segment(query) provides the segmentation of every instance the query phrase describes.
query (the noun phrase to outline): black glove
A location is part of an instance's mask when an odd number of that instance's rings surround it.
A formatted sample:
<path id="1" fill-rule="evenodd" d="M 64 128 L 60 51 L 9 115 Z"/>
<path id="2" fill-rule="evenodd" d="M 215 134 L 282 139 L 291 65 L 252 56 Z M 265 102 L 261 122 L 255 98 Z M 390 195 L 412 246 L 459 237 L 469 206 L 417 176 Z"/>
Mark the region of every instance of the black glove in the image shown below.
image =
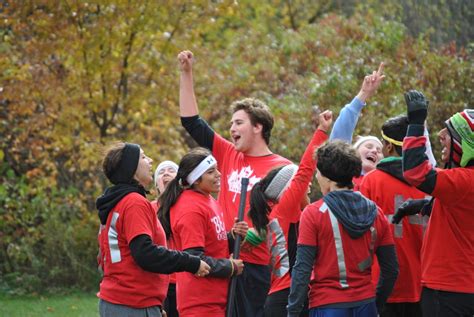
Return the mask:
<path id="1" fill-rule="evenodd" d="M 428 218 L 431 214 L 432 209 L 434 200 L 434 198 L 432 198 L 429 202 L 422 207 L 420 214 L 423 216 L 428 216 Z"/>
<path id="2" fill-rule="evenodd" d="M 401 204 L 399 208 L 396 210 L 394 215 L 392 219 L 392 223 L 397 224 L 402 220 L 402 218 L 408 215 L 413 215 L 421 212 L 423 208 L 427 205 L 431 205 L 430 203 L 430 199 L 417 199 L 415 200 L 408 200 Z"/>
<path id="3" fill-rule="evenodd" d="M 424 124 L 427 116 L 427 111 L 429 103 L 421 92 L 415 90 L 411 90 L 404 94 L 407 107 L 407 113 L 409 124 Z"/>

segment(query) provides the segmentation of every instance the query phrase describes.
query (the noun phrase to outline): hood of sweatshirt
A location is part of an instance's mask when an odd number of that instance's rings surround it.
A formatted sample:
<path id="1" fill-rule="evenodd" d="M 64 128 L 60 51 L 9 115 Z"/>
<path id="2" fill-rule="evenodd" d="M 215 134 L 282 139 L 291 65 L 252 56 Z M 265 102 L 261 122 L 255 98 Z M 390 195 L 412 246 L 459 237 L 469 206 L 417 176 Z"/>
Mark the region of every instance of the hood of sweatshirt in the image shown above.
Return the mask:
<path id="1" fill-rule="evenodd" d="M 383 159 L 377 164 L 376 169 L 384 172 L 399 180 L 404 183 L 408 185 L 411 185 L 404 179 L 403 175 L 402 158 L 400 157 L 388 157 Z"/>
<path id="2" fill-rule="evenodd" d="M 375 203 L 358 192 L 355 192 L 351 190 L 343 190 L 339 191 L 332 191 L 322 198 L 337 219 L 338 221 L 353 239 L 359 238 L 368 230 L 369 230 L 373 223 L 377 214 L 377 208 Z"/>
<path id="3" fill-rule="evenodd" d="M 146 191 L 141 185 L 135 184 L 127 184 L 121 183 L 107 188 L 104 192 L 96 201 L 96 207 L 98 210 L 98 214 L 101 224 L 104 225 L 106 224 L 108 216 L 110 212 L 120 201 L 124 197 L 128 194 L 134 192 L 138 193 L 145 197 L 146 197 Z"/>

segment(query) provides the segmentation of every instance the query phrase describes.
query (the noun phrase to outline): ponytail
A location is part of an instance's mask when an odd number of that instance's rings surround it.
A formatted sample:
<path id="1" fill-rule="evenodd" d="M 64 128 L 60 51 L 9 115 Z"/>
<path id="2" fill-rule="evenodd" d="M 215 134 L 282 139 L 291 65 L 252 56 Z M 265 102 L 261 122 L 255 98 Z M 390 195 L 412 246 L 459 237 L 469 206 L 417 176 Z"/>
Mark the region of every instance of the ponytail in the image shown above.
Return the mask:
<path id="1" fill-rule="evenodd" d="M 267 226 L 269 222 L 268 216 L 271 210 L 271 208 L 267 202 L 267 199 L 264 194 L 265 189 L 265 185 L 262 181 L 258 181 L 253 187 L 250 195 L 250 207 L 248 215 L 254 227 L 257 231 L 260 236 L 266 236 L 267 230 Z"/>
<path id="2" fill-rule="evenodd" d="M 183 156 L 179 164 L 177 175 L 173 180 L 169 182 L 164 192 L 160 195 L 159 200 L 160 207 L 158 211 L 158 218 L 160 221 L 168 239 L 172 236 L 172 232 L 170 218 L 170 210 L 186 187 L 190 188 L 192 184 L 187 184 L 187 178 L 192 171 L 211 153 L 208 149 L 198 147 L 193 149 Z"/>

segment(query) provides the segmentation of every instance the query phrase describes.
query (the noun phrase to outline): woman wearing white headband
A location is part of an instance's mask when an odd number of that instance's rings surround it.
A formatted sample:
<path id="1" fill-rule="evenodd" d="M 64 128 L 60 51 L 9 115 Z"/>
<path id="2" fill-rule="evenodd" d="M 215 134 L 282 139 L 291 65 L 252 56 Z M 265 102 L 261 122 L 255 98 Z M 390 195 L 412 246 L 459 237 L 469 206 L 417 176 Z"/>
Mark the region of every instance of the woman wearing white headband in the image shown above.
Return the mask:
<path id="1" fill-rule="evenodd" d="M 365 76 L 360 90 L 356 97 L 340 111 L 339 115 L 335 122 L 329 138 L 331 140 L 339 139 L 352 144 L 353 134 L 363 107 L 366 105 L 366 101 L 373 96 L 385 77 L 383 73 L 384 65 L 385 64 L 381 63 L 378 70 L 369 75 Z M 369 136 L 359 136 L 353 145 L 360 157 L 362 162 L 362 170 L 361 175 L 353 178 L 354 186 L 354 190 L 358 190 L 361 182 L 364 175 L 375 169 L 380 160 L 384 157 L 382 151 L 383 145 L 379 138 L 375 136 L 367 135 Z M 427 138 L 427 149 L 426 153 L 430 159 L 430 162 L 435 165 L 436 162 L 432 153 L 429 138 Z M 428 136 L 428 132 L 425 128 L 425 136 Z"/>
<path id="2" fill-rule="evenodd" d="M 175 178 L 178 170 L 178 165 L 172 161 L 166 160 L 160 163 L 157 167 L 154 173 L 154 182 L 157 192 L 157 199 L 151 202 L 152 205 L 156 213 L 158 210 L 158 198 L 164 191 L 167 186 L 171 180 Z M 176 274 L 172 273 L 169 277 L 169 283 L 167 295 L 165 300 L 163 304 L 163 307 L 166 312 L 168 317 L 177 317 L 179 316 L 176 305 Z M 167 239 L 168 248 L 175 249 L 174 243 L 172 239 Z"/>
<path id="3" fill-rule="evenodd" d="M 168 286 L 168 274 L 184 271 L 193 273 L 201 278 L 209 272 L 209 266 L 198 257 L 182 252 L 167 249 L 165 233 L 156 216 L 156 212 L 146 197 L 146 189 L 152 182 L 151 160 L 137 144 L 119 142 L 111 146 L 107 151 L 103 161 L 103 172 L 112 184 L 96 201 L 96 205 L 101 225 L 98 238 L 100 252 L 98 257 L 99 265 L 103 272 L 103 276 L 98 295 L 99 299 L 99 312 L 101 317 L 140 316 L 149 316 L 158 317 L 162 316 L 161 310 Z"/>
<path id="4" fill-rule="evenodd" d="M 352 136 L 363 107 L 366 105 L 366 100 L 373 96 L 384 78 L 383 72 L 384 64 L 381 63 L 378 70 L 369 75 L 365 76 L 360 90 L 356 97 L 340 111 L 339 115 L 335 122 L 329 139 L 333 140 L 337 139 L 352 143 Z M 364 136 L 358 138 L 353 146 L 360 155 L 362 163 L 362 172 L 360 177 L 355 177 L 353 181 L 357 190 L 363 175 L 373 170 L 378 162 L 383 158 L 381 141 L 376 136 Z"/>
<path id="5" fill-rule="evenodd" d="M 155 171 L 154 176 L 155 185 L 159 195 L 163 193 L 166 187 L 171 180 L 175 178 L 178 170 L 178 165 L 172 161 L 166 160 L 158 165 Z"/>
<path id="6" fill-rule="evenodd" d="M 177 293 L 178 311 L 181 316 L 225 316 L 229 277 L 242 273 L 243 267 L 242 260 L 229 259 L 229 237 L 224 226 L 221 207 L 211 194 L 219 193 L 220 187 L 220 173 L 217 168 L 217 162 L 208 150 L 203 148 L 195 148 L 185 155 L 180 162 L 176 178 L 171 181 L 159 199 L 160 206 L 158 214 L 167 236 L 173 239 L 176 248 L 197 256 L 210 265 L 211 269 L 208 278 L 202 279 L 195 278 L 192 274 L 177 274 Z M 244 221 L 234 224 L 233 232 L 240 235 L 245 236 L 248 226 Z"/>

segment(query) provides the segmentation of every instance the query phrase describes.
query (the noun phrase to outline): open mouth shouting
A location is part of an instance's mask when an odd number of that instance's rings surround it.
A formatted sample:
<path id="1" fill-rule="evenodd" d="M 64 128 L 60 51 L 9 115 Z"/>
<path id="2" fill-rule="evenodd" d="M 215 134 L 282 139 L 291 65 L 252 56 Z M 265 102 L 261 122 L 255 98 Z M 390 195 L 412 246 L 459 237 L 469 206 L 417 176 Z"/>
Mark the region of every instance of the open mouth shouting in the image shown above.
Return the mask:
<path id="1" fill-rule="evenodd" d="M 232 134 L 232 137 L 231 135 L 234 144 L 236 144 L 241 138 L 241 136 L 237 134 Z"/>
<path id="2" fill-rule="evenodd" d="M 367 160 L 375 164 L 376 164 L 378 160 L 377 155 L 373 154 L 370 154 L 366 156 L 366 160 Z"/>

